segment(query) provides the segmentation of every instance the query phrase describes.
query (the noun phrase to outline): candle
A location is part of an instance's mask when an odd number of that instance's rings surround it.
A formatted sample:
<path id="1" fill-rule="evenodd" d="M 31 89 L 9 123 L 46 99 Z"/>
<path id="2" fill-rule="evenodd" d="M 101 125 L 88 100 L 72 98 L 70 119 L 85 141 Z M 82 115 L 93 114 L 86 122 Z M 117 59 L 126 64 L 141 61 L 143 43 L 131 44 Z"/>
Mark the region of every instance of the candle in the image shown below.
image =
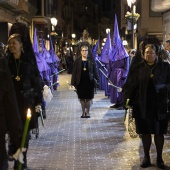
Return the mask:
<path id="1" fill-rule="evenodd" d="M 31 110 L 28 108 L 26 120 L 23 133 L 22 138 L 21 145 L 21 149 L 24 148 L 25 140 L 27 135 L 30 119 L 31 121 Z"/>
<path id="2" fill-rule="evenodd" d="M 136 12 L 136 7 L 137 6 L 133 5 L 133 14 L 137 13 Z"/>
<path id="3" fill-rule="evenodd" d="M 31 111 L 28 107 L 26 121 L 25 122 L 24 129 L 21 142 L 21 147 L 20 145 L 21 148 L 21 152 L 23 147 L 24 148 L 26 138 L 28 131 L 29 124 L 31 119 Z M 19 163 L 18 170 L 21 170 L 22 165 L 23 164 Z"/>
<path id="4" fill-rule="evenodd" d="M 126 118 L 128 108 L 127 107 L 129 103 L 130 99 L 127 99 L 126 102 L 125 108 L 126 106 L 125 110 L 124 119 L 125 122 Z"/>

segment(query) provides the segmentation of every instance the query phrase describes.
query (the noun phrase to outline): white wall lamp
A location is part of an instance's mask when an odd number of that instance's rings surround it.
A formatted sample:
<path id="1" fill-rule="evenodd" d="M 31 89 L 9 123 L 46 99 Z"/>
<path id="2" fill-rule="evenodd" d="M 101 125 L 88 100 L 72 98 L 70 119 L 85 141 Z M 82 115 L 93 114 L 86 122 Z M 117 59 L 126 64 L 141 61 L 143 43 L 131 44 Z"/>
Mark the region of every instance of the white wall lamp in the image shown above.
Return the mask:
<path id="1" fill-rule="evenodd" d="M 52 27 L 52 31 L 55 31 L 55 26 L 57 25 L 58 21 L 55 17 L 52 17 L 51 20 Z"/>

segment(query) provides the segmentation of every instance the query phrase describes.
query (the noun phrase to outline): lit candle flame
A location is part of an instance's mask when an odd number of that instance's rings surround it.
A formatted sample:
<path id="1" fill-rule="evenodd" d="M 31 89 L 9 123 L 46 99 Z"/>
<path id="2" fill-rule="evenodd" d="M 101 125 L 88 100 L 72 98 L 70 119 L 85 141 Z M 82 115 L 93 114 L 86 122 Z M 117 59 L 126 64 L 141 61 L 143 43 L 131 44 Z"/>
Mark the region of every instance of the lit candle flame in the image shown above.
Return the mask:
<path id="1" fill-rule="evenodd" d="M 31 111 L 29 107 L 27 113 L 27 118 L 30 118 L 31 116 Z"/>

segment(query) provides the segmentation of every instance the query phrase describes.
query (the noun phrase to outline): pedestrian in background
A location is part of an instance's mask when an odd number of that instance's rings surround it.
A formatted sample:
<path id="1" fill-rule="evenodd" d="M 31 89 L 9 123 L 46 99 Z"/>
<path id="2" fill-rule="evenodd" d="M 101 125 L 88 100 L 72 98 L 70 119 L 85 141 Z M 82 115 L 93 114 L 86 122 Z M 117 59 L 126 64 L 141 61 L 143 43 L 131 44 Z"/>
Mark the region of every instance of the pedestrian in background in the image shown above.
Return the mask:
<path id="1" fill-rule="evenodd" d="M 1 41 L 0 43 L 0 57 L 4 57 L 5 53 L 5 46 Z"/>
<path id="2" fill-rule="evenodd" d="M 132 77 L 130 77 L 129 85 L 127 90 L 128 94 L 126 97 L 130 99 L 129 105 L 132 107 L 133 111 L 132 115 L 135 119 L 136 127 L 136 132 L 141 135 L 143 146 L 144 154 L 144 158 L 140 166 L 144 168 L 151 166 L 150 153 L 150 149 L 152 141 L 152 133 L 154 136 L 154 140 L 156 148 L 157 153 L 157 157 L 156 164 L 158 168 L 164 169 L 165 167 L 164 162 L 162 157 L 162 153 L 164 144 L 164 136 L 167 132 L 168 125 L 169 109 L 168 100 L 169 102 L 170 86 L 170 65 L 162 60 L 159 55 L 159 46 L 157 45 L 149 44 L 145 46 L 143 53 L 143 61 L 139 63 L 137 67 L 134 69 L 134 73 Z"/>
<path id="3" fill-rule="evenodd" d="M 71 85 L 72 85 L 76 88 L 78 97 L 80 101 L 82 109 L 82 114 L 81 118 L 90 118 L 90 113 L 89 115 L 91 101 L 94 97 L 94 91 L 95 83 L 98 84 L 99 82 L 99 78 L 97 70 L 95 61 L 88 43 L 86 42 L 82 42 L 79 47 L 79 51 L 78 54 L 81 54 L 76 60 L 74 64 L 73 69 L 71 81 Z"/>
<path id="4" fill-rule="evenodd" d="M 136 53 L 136 49 L 131 49 L 131 50 L 129 54 L 130 59 L 130 63 L 131 63 Z"/>
<path id="5" fill-rule="evenodd" d="M 8 168 L 8 158 L 6 148 L 6 142 L 5 137 L 8 132 L 9 138 L 10 136 L 11 145 L 13 146 L 13 150 L 12 155 L 20 148 L 20 144 L 22 132 L 22 123 L 20 117 L 19 112 L 16 101 L 16 97 L 15 92 L 11 78 L 11 76 L 7 64 L 6 59 L 3 57 L 4 55 L 2 51 L 0 53 L 0 170 L 7 170 Z"/>
<path id="6" fill-rule="evenodd" d="M 167 50 L 170 54 L 170 40 L 166 40 L 164 46 L 165 50 Z"/>
<path id="7" fill-rule="evenodd" d="M 41 108 L 42 100 L 42 80 L 39 72 L 34 53 L 30 39 L 29 34 L 28 28 L 24 24 L 20 23 L 16 23 L 11 27 L 10 36 L 8 40 L 8 56 L 7 54 L 8 63 L 14 86 L 17 98 L 17 101 L 22 122 L 25 124 L 27 112 L 27 109 L 30 108 L 31 110 L 31 119 L 29 127 L 28 133 L 25 144 L 25 148 L 27 148 L 27 150 L 23 153 L 24 155 L 24 164 L 22 165 L 22 169 L 28 168 L 27 167 L 27 152 L 29 144 L 30 134 L 30 130 L 33 129 L 37 128 L 38 120 L 38 114 L 35 112 L 39 112 Z M 14 169 L 18 169 L 18 161 L 15 161 L 14 165 Z"/>

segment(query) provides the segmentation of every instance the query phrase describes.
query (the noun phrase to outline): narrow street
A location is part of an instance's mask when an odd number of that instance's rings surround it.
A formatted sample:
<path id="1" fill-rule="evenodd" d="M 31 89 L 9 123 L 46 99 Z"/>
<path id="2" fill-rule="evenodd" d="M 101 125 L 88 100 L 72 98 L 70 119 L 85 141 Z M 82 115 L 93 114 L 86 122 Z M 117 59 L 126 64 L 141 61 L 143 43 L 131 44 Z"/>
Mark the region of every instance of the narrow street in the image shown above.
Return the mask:
<path id="1" fill-rule="evenodd" d="M 28 151 L 28 168 L 31 170 L 140 170 L 140 162 L 143 157 L 143 152 L 141 145 L 140 138 L 136 138 L 134 139 L 130 138 L 124 123 L 124 110 L 117 110 L 109 109 L 110 103 L 109 99 L 105 97 L 103 91 L 98 91 L 93 101 L 91 108 L 91 118 L 85 119 L 80 118 L 81 114 L 81 107 L 75 92 L 70 90 L 66 81 L 70 82 L 71 76 L 65 73 L 59 75 L 60 86 L 59 86 L 57 91 L 54 91 L 52 100 L 47 105 L 46 111 L 47 113 L 47 117 L 45 121 L 45 127 L 43 128 L 41 124 L 41 120 L 39 118 L 39 138 L 36 139 L 34 134 L 32 134 L 32 138 L 30 143 L 30 147 Z M 170 135 L 166 136 L 163 156 L 167 170 L 170 169 Z M 152 144 L 151 151 L 151 159 L 153 166 L 145 169 L 148 170 L 155 170 L 159 169 L 155 166 L 156 158 L 156 153 L 154 144 Z M 13 164 L 10 162 L 10 170 L 12 169 Z"/>

